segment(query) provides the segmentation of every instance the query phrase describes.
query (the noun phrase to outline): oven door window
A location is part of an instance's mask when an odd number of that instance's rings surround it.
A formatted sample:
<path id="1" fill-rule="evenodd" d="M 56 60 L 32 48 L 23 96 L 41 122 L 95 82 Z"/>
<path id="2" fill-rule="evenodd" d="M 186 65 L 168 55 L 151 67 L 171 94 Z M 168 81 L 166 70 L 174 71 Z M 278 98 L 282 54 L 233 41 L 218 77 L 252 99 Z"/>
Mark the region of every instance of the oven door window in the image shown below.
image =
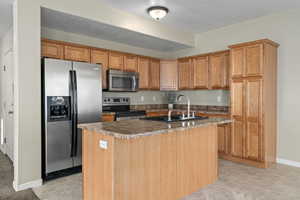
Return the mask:
<path id="1" fill-rule="evenodd" d="M 133 83 L 134 85 L 132 77 L 121 77 L 113 76 L 112 79 L 112 88 L 119 89 L 126 89 L 131 90 L 133 87 Z"/>

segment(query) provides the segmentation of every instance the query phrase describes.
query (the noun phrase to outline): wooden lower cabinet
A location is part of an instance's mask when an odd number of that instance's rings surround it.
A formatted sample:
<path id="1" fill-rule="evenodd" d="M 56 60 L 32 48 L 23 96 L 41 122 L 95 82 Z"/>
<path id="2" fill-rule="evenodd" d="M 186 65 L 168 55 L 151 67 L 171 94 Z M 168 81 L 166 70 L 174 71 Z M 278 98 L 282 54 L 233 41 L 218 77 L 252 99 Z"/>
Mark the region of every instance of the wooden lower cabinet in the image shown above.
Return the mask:
<path id="1" fill-rule="evenodd" d="M 218 176 L 217 125 L 208 125 L 201 127 L 188 129 L 183 131 L 173 132 L 128 139 L 120 139 L 97 132 L 85 130 L 83 132 L 83 200 L 170 200 L 180 199 L 192 193 L 197 191 L 201 188 L 216 181 Z M 108 144 L 108 149 L 103 149 L 99 147 L 99 140 L 105 140 Z"/>
<path id="2" fill-rule="evenodd" d="M 240 121 L 236 120 L 232 123 L 232 127 L 231 138 L 232 138 L 231 155 L 236 157 L 243 158 L 244 154 L 244 146 L 245 142 L 244 140 L 245 136 L 244 131 L 244 125 L 243 121 Z"/>
<path id="3" fill-rule="evenodd" d="M 222 125 L 218 125 L 218 150 L 219 154 L 230 154 L 231 152 L 231 124 L 224 124 Z"/>

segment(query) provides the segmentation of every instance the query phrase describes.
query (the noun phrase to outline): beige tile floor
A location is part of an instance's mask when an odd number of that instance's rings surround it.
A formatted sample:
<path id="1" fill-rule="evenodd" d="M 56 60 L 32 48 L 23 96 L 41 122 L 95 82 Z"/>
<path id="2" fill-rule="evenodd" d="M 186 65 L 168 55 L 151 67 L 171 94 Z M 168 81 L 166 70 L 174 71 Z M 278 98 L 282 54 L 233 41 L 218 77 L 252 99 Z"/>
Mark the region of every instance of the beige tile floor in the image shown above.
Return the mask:
<path id="1" fill-rule="evenodd" d="M 182 199 L 183 200 L 300 200 L 300 168 L 296 168 L 283 165 L 275 165 L 268 169 L 260 169 L 234 163 L 228 161 L 220 160 L 220 176 L 217 182 L 202 189 Z M 82 178 L 81 174 L 75 175 L 51 181 L 40 187 L 34 189 L 35 194 L 42 200 L 82 200 Z"/>

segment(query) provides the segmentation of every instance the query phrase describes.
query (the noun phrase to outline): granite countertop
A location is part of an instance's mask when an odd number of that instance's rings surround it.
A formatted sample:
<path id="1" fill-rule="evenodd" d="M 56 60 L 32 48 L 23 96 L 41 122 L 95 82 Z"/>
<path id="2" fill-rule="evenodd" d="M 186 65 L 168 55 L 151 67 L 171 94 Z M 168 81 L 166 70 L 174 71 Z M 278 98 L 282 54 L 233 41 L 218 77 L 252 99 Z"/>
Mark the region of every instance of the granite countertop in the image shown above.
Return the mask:
<path id="1" fill-rule="evenodd" d="M 174 122 L 170 123 L 138 119 L 130 120 L 119 121 L 109 122 L 103 122 L 87 124 L 81 124 L 77 127 L 91 131 L 99 132 L 99 133 L 113 136 L 117 138 L 124 139 L 130 139 L 139 137 L 165 133 L 176 131 L 180 131 L 188 129 L 215 124 L 215 125 L 220 124 L 224 124 L 233 122 L 229 119 L 220 118 L 216 118 L 212 119 L 211 118 L 203 120 L 197 120 L 182 122 Z"/>

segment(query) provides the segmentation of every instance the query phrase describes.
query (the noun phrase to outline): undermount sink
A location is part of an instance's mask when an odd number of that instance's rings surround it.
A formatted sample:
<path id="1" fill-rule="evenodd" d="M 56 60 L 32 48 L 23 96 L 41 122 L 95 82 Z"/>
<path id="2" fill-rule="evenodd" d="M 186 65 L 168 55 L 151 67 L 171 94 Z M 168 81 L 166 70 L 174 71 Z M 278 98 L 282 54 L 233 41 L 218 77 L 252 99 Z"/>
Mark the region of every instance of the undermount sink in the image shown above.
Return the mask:
<path id="1" fill-rule="evenodd" d="M 160 121 L 169 123 L 174 122 L 188 121 L 197 120 L 201 120 L 208 119 L 208 117 L 197 116 L 189 118 L 182 118 L 182 116 L 180 115 L 174 115 L 171 117 L 171 121 L 168 120 L 168 116 L 161 116 L 151 117 L 141 118 L 144 120 L 156 121 Z"/>

